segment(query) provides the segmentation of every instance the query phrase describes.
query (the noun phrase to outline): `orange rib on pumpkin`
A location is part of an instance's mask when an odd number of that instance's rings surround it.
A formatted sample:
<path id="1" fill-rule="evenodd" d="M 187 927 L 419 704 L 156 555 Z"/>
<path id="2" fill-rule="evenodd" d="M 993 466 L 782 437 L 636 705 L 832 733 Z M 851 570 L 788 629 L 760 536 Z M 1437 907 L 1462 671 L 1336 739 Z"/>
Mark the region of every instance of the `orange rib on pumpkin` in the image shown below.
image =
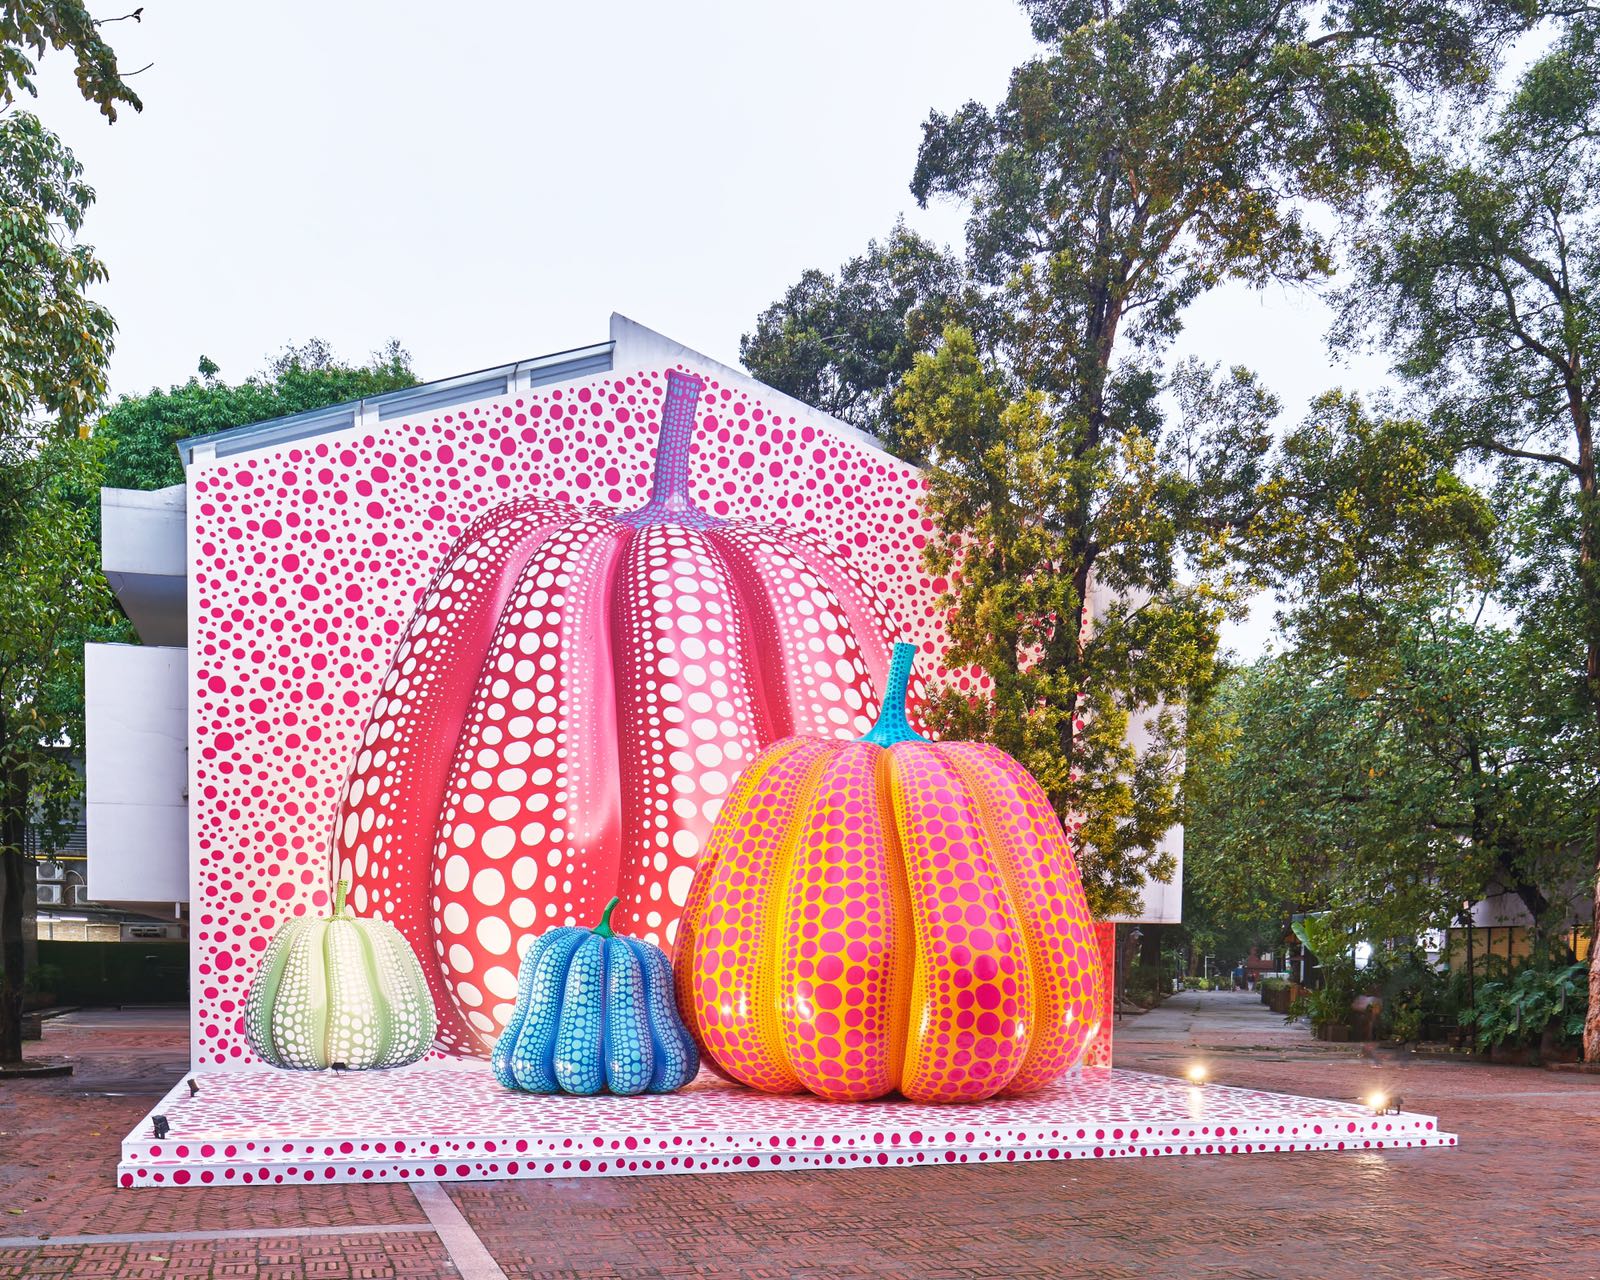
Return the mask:
<path id="1" fill-rule="evenodd" d="M 897 644 L 879 724 L 854 743 L 792 737 L 767 748 L 743 773 L 712 831 L 682 916 L 675 969 L 680 1008 L 708 1063 L 740 1083 L 772 1093 L 807 1091 L 835 1100 L 867 1100 L 896 1090 L 916 1101 L 962 1101 L 1038 1090 L 1078 1064 L 1096 1028 L 1097 986 L 1103 981 L 1090 916 L 1066 836 L 1036 781 L 1006 753 L 982 743 L 927 743 L 904 724 L 904 697 L 915 648 Z"/>

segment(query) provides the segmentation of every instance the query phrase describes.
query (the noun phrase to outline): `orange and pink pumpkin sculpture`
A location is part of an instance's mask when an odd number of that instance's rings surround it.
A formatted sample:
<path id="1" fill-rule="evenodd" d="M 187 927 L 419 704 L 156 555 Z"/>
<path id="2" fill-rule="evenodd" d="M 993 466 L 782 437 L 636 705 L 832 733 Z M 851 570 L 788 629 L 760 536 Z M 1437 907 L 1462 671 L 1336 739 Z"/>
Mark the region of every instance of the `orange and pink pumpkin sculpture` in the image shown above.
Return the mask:
<path id="1" fill-rule="evenodd" d="M 1066 837 L 1038 783 L 1014 759 L 988 744 L 925 741 L 906 721 L 905 697 L 916 648 L 897 644 L 880 719 L 864 738 L 851 742 L 794 736 L 769 747 L 747 766 L 712 832 L 680 924 L 675 966 L 679 1005 L 689 1031 L 714 1069 L 748 1086 L 773 1093 L 806 1091 L 833 1100 L 866 1100 L 896 1091 L 915 1101 L 956 1102 L 1039 1090 L 1079 1064 L 1096 1029 L 1104 978 L 1089 911 Z"/>

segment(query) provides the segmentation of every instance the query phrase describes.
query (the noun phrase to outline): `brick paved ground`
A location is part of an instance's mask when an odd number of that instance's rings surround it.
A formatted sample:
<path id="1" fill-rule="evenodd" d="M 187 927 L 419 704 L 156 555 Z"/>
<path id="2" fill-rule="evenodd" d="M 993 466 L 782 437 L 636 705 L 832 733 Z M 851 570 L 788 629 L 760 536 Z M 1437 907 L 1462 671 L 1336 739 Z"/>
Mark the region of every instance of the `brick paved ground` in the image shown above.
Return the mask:
<path id="1" fill-rule="evenodd" d="M 1316 1044 L 1245 997 L 1189 996 L 1119 1028 L 1118 1065 L 1177 1074 L 1201 1056 L 1219 1081 L 1331 1097 L 1358 1098 L 1377 1086 L 1403 1094 L 1408 1109 L 1432 1112 L 1463 1141 L 1455 1151 L 1201 1158 L 988 1167 L 451 1185 L 448 1192 L 509 1276 L 833 1276 L 1364 1277 L 1600 1277 L 1600 1079 Z M 113 1192 L 110 1181 L 119 1139 L 184 1066 L 181 1025 L 123 1026 L 117 1019 L 82 1017 L 50 1027 L 47 1050 L 80 1056 L 73 1080 L 0 1085 L 0 1236 L 416 1223 L 417 1233 L 0 1249 L 0 1280 L 31 1276 L 409 1277 L 452 1274 L 444 1249 L 404 1187 Z"/>

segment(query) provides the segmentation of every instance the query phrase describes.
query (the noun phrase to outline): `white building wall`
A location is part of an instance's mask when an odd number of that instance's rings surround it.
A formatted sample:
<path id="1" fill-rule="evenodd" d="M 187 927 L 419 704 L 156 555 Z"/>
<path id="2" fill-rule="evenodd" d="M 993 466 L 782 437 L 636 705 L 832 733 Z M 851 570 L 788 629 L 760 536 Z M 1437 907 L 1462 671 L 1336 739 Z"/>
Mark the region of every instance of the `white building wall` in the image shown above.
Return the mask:
<path id="1" fill-rule="evenodd" d="M 1116 923 L 1177 924 L 1182 923 L 1182 905 L 1184 830 L 1180 824 L 1169 829 L 1159 844 L 1159 852 L 1171 854 L 1175 862 L 1174 872 L 1167 881 L 1146 880 L 1142 888 L 1140 907 L 1132 913 L 1107 917 Z M 1143 756 L 1154 737 L 1147 725 L 1161 714 L 1163 707 L 1158 705 L 1152 708 L 1140 708 L 1130 715 L 1126 740 L 1136 753 Z M 1111 596 L 1099 583 L 1091 581 L 1088 602 L 1091 628 L 1095 617 L 1102 616 Z M 1182 707 L 1175 714 L 1182 716 Z"/>
<path id="2" fill-rule="evenodd" d="M 108 581 L 143 642 L 148 645 L 182 645 L 186 643 L 186 485 L 176 485 L 159 491 L 143 491 L 106 488 L 101 491 L 102 537 L 102 566 Z"/>
<path id="3" fill-rule="evenodd" d="M 85 646 L 88 893 L 97 902 L 159 904 L 166 911 L 189 900 L 187 781 L 187 652 L 184 648 L 131 645 L 93 644 Z"/>

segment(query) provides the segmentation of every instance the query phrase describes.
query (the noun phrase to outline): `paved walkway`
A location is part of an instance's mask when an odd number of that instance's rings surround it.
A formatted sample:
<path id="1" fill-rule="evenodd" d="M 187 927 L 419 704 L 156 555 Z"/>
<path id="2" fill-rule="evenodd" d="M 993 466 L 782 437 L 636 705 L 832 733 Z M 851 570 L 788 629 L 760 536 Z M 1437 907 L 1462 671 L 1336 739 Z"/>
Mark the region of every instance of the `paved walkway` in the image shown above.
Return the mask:
<path id="1" fill-rule="evenodd" d="M 28 1277 L 445 1277 L 855 1277 L 1055 1276 L 1209 1278 L 1529 1277 L 1600 1278 L 1600 1079 L 1318 1043 L 1245 995 L 1190 993 L 1118 1026 L 1118 1066 L 1178 1074 L 1200 1059 L 1220 1082 L 1349 1099 L 1383 1086 L 1462 1136 L 1455 1151 L 1201 1158 L 988 1167 L 438 1185 L 419 1188 L 346 1186 L 120 1192 L 111 1186 L 119 1139 L 186 1067 L 183 1015 L 81 1013 L 47 1023 L 45 1051 L 78 1060 L 72 1079 L 0 1084 L 0 1280 Z"/>

